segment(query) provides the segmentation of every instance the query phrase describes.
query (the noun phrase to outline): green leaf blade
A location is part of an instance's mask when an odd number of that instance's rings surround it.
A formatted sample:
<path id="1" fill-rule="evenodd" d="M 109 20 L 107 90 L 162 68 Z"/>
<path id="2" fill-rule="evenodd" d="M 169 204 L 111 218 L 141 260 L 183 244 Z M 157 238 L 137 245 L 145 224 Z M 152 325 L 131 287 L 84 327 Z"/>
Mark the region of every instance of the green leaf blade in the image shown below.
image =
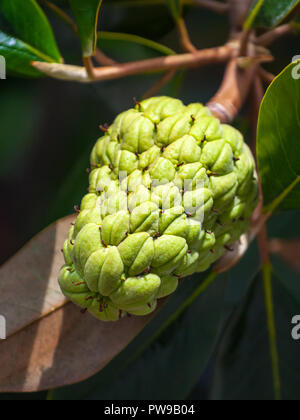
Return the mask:
<path id="1" fill-rule="evenodd" d="M 70 5 L 73 12 L 75 16 L 78 27 L 78 33 L 81 41 L 83 53 L 83 57 L 88 57 L 93 56 L 95 51 L 97 40 L 97 28 L 99 12 L 100 8 L 102 4 L 102 0 L 92 0 L 88 1 L 76 0 L 70 0 Z"/>
<path id="2" fill-rule="evenodd" d="M 276 26 L 282 22 L 300 3 L 299 0 L 255 0 L 250 11 L 248 18 L 244 26 L 248 29 L 254 27 L 260 27 L 271 28 Z"/>
<path id="3" fill-rule="evenodd" d="M 0 10 L 4 16 L 10 23 L 18 37 L 25 43 L 31 46 L 47 56 L 51 57 L 53 61 L 60 62 L 61 60 L 61 56 L 55 40 L 53 32 L 49 22 L 45 14 L 35 0 L 0 0 Z"/>
<path id="4" fill-rule="evenodd" d="M 246 29 L 249 29 L 255 26 L 255 21 L 258 15 L 259 14 L 264 3 L 264 0 L 255 0 L 255 2 L 253 4 L 248 17 L 244 25 Z"/>
<path id="5" fill-rule="evenodd" d="M 300 145 L 299 141 L 300 119 L 300 83 L 298 71 L 300 75 L 300 60 L 289 65 L 274 81 L 269 88 L 264 98 L 261 106 L 258 124 L 258 134 L 257 147 L 258 163 L 264 195 L 265 211 L 274 211 L 278 208 L 282 210 L 300 209 Z"/>
<path id="6" fill-rule="evenodd" d="M 258 276 L 249 291 L 247 297 L 235 312 L 232 317 L 223 336 L 217 357 L 212 398 L 216 400 L 298 400 L 300 385 L 299 376 L 296 368 L 299 356 L 299 342 L 294 341 L 291 336 L 293 326 L 291 321 L 294 316 L 299 313 L 300 309 L 299 303 L 290 292 L 291 288 L 287 286 L 291 280 L 287 271 L 283 281 L 279 280 L 276 273 L 269 268 L 264 268 L 264 273 Z"/>
<path id="7" fill-rule="evenodd" d="M 42 74 L 33 68 L 30 63 L 33 61 L 42 61 L 51 62 L 55 61 L 29 45 L 18 39 L 4 33 L 0 31 L 0 55 L 4 56 L 6 62 L 7 70 L 17 75 L 31 77 L 35 77 L 42 76 Z"/>
<path id="8" fill-rule="evenodd" d="M 277 334 L 275 322 L 275 316 L 273 298 L 272 270 L 271 264 L 267 264 L 262 267 L 262 272 L 264 291 L 266 312 L 267 318 L 267 325 L 269 341 L 270 355 L 272 368 L 273 382 L 274 398 L 278 401 L 282 399 L 281 388 L 281 380 L 279 366 L 279 357 L 277 345 Z"/>

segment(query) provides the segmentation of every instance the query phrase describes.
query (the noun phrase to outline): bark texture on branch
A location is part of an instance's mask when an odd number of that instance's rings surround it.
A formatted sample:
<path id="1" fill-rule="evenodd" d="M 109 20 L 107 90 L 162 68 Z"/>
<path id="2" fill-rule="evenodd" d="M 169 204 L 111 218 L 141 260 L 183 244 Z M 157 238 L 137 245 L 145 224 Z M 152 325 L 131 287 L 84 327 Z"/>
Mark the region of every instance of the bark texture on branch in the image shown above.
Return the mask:
<path id="1" fill-rule="evenodd" d="M 201 50 L 192 53 L 162 57 L 139 61 L 114 65 L 101 68 L 95 68 L 93 71 L 94 77 L 92 80 L 88 75 L 86 69 L 83 67 L 54 63 L 36 62 L 32 62 L 33 67 L 50 76 L 57 79 L 81 82 L 83 83 L 100 81 L 105 80 L 111 80 L 152 71 L 173 70 L 183 68 L 224 62 L 228 61 L 232 57 L 234 50 L 232 45 L 225 45 L 225 46 Z"/>
<path id="2" fill-rule="evenodd" d="M 184 51 L 192 53 L 196 53 L 197 52 L 197 48 L 192 44 L 187 28 L 185 22 L 183 18 L 180 18 L 177 23 L 179 32 L 181 45 Z"/>
<path id="3" fill-rule="evenodd" d="M 269 31 L 257 38 L 257 44 L 258 44 L 265 47 L 269 46 L 277 40 L 282 37 L 293 33 L 293 29 L 291 25 L 292 24 L 284 24 L 270 31 Z"/>
<path id="4" fill-rule="evenodd" d="M 241 30 L 245 21 L 250 8 L 252 3 L 252 0 L 228 0 L 230 21 L 232 27 L 233 33 L 235 33 Z"/>
<path id="5" fill-rule="evenodd" d="M 253 65 L 247 69 L 241 69 L 236 58 L 233 58 L 228 65 L 222 85 L 216 95 L 211 99 L 207 105 L 215 116 L 220 119 L 224 123 L 228 123 L 232 122 L 240 110 L 250 90 L 251 85 L 257 70 L 257 65 Z"/>

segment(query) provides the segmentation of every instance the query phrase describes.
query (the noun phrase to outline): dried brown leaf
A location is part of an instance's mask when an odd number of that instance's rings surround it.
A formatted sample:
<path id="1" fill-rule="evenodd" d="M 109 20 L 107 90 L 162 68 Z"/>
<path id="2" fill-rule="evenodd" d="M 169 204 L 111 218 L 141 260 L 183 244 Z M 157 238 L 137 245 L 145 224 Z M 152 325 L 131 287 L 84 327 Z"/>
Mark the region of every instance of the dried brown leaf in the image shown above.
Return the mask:
<path id="1" fill-rule="evenodd" d="M 59 270 L 63 263 L 61 247 L 74 217 L 70 216 L 55 223 L 36 237 L 0 269 L 0 313 L 7 318 L 7 339 L 0 342 L 0 392 L 29 392 L 55 388 L 84 380 L 100 370 L 116 356 L 143 328 L 150 321 L 151 316 L 126 318 L 116 323 L 101 323 L 88 314 L 82 315 L 77 307 L 67 302 L 61 293 L 57 281 Z"/>
<path id="2" fill-rule="evenodd" d="M 0 312 L 7 318 L 7 337 L 21 329 L 65 304 L 66 300 L 62 295 L 57 284 L 57 275 L 63 263 L 63 257 L 61 249 L 74 216 L 70 216 L 59 221 L 43 231 L 34 238 L 30 242 L 5 264 L 0 269 Z"/>

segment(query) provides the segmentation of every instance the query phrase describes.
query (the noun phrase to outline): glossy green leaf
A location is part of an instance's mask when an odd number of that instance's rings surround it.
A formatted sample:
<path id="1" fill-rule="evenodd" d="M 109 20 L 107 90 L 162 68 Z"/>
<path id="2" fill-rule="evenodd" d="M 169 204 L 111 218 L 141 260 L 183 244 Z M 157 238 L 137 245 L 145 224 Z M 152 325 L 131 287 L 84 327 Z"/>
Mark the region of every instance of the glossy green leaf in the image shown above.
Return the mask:
<path id="1" fill-rule="evenodd" d="M 20 40 L 15 38 L 0 31 L 0 55 L 4 56 L 6 62 L 7 70 L 17 75 L 37 77 L 37 76 L 41 76 L 41 73 L 34 69 L 30 64 L 33 61 L 43 61 L 52 62 L 54 61 L 51 57 L 47 56 L 41 52 Z"/>
<path id="2" fill-rule="evenodd" d="M 266 267 L 263 276 L 259 275 L 250 290 L 246 299 L 235 312 L 230 321 L 223 337 L 218 353 L 215 368 L 215 374 L 212 399 L 217 400 L 299 400 L 300 394 L 300 381 L 297 368 L 299 361 L 299 348 L 300 342 L 292 339 L 292 331 L 294 327 L 292 323 L 293 316 L 300 314 L 300 303 L 295 292 L 295 281 L 291 279 L 290 273 L 285 269 L 282 277 L 276 272 L 272 274 Z M 299 273 L 298 275 L 298 293 L 299 297 Z"/>
<path id="3" fill-rule="evenodd" d="M 271 28 L 278 25 L 281 22 L 293 11 L 296 6 L 300 4 L 299 0 L 254 0 L 252 7 L 247 20 L 245 24 L 246 28 L 257 27 L 262 27 Z"/>
<path id="4" fill-rule="evenodd" d="M 201 283 L 198 275 L 184 281 L 176 293 L 136 339 L 115 359 L 101 372 L 89 380 L 79 384 L 52 392 L 52 399 L 75 399 L 79 398 L 88 399 L 182 399 L 187 397 L 207 363 L 212 353 L 219 330 L 223 306 L 226 281 L 226 276 L 221 276 L 215 279 L 211 276 Z"/>
<path id="5" fill-rule="evenodd" d="M 258 140 L 257 149 L 259 170 L 261 178 L 264 196 L 265 207 L 265 211 L 273 211 L 277 208 L 285 210 L 296 209 L 300 209 L 300 145 L 299 141 L 300 119 L 300 61 L 296 61 L 288 66 L 274 81 L 269 88 L 262 102 L 259 118 L 258 127 Z"/>
<path id="6" fill-rule="evenodd" d="M 29 45 L 58 62 L 61 58 L 50 24 L 45 14 L 35 0 L 0 0 L 0 11 L 9 22 L 10 23 L 18 38 Z"/>
<path id="7" fill-rule="evenodd" d="M 182 12 L 182 1 L 180 0 L 165 0 L 165 2 L 169 8 L 172 15 L 175 21 L 177 21 L 180 19 Z"/>
<path id="8" fill-rule="evenodd" d="M 97 40 L 97 28 L 99 12 L 102 2 L 102 0 L 70 0 L 70 4 L 73 12 L 75 16 L 78 27 L 78 31 L 82 46 L 83 54 L 84 57 L 88 57 L 93 55 L 95 51 Z"/>

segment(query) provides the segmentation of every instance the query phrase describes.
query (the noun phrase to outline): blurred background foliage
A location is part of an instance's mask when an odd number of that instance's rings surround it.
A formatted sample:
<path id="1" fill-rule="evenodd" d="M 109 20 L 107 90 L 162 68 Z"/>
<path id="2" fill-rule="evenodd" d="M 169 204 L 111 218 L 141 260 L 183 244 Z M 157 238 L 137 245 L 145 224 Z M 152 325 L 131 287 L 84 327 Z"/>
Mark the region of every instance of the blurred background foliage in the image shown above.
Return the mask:
<path id="1" fill-rule="evenodd" d="M 26 243 L 32 237 L 56 219 L 72 213 L 74 204 L 79 204 L 88 184 L 87 168 L 90 150 L 100 134 L 99 125 L 111 122 L 118 113 L 132 106 L 133 97 L 141 98 L 161 76 L 156 74 L 149 74 L 89 85 L 62 82 L 45 78 L 33 79 L 19 79 L 8 76 L 7 80 L 1 80 L 0 123 L 0 188 L 2 195 L 0 210 L 0 230 L 5 240 L 0 241 L 0 263 L 4 262 Z M 167 8 L 161 4 L 138 7 L 125 5 L 126 1 L 104 1 L 101 11 L 100 26 L 101 31 L 122 32 L 148 38 L 165 45 L 176 52 L 180 51 L 176 27 Z M 160 93 L 179 97 L 186 103 L 200 101 L 205 103 L 216 91 L 222 79 L 224 68 L 222 64 L 178 72 L 174 78 Z M 136 390 L 125 372 L 127 368 L 144 371 L 150 350 L 128 367 L 123 367 L 121 376 L 115 378 L 107 367 L 102 378 L 111 378 L 104 388 L 99 387 L 99 380 L 93 378 L 66 391 L 62 395 L 81 393 L 85 388 L 90 399 L 133 398 L 137 395 L 144 399 L 149 390 Z M 223 44 L 228 37 L 230 28 L 226 18 L 203 9 L 186 7 L 184 11 L 186 22 L 193 42 L 199 49 Z M 259 264 L 254 263 L 258 258 L 257 248 L 255 243 L 242 262 L 229 275 L 229 288 L 225 311 L 229 313 L 245 294 Z M 104 34 L 99 40 L 102 50 L 119 61 L 142 59 L 159 55 L 158 51 L 128 41 L 111 39 Z M 66 26 L 53 15 L 49 15 L 62 55 L 67 63 L 78 63 L 81 55 L 80 43 Z M 300 54 L 298 40 L 291 36 L 274 43 L 272 50 L 277 58 L 275 62 L 265 68 L 276 74 L 291 61 L 293 56 Z M 299 236 L 299 212 L 295 211 L 279 217 L 275 216 L 270 223 L 270 236 L 291 238 Z M 209 386 L 212 376 L 210 366 L 193 390 L 181 387 L 179 394 L 172 393 L 181 398 L 207 399 Z M 176 322 L 171 331 L 167 330 L 152 347 L 151 351 L 157 352 L 159 358 L 168 356 L 168 338 L 165 334 L 176 334 Z M 251 134 L 248 110 L 247 105 L 235 123 L 250 140 Z M 179 329 L 175 340 L 184 340 L 183 331 Z M 243 272 L 239 287 L 231 286 Z M 196 317 L 194 308 L 183 316 Z M 1 28 L 7 28 L 7 23 L 0 17 Z M 44 399 L 46 394 L 42 393 L 31 397 Z M 8 395 L 1 395 L 0 399 L 8 399 Z M 176 364 L 180 371 L 180 358 Z M 21 398 L 31 399 L 30 394 Z M 93 383 L 97 383 L 96 391 Z M 65 4 L 60 0 L 56 3 Z"/>

